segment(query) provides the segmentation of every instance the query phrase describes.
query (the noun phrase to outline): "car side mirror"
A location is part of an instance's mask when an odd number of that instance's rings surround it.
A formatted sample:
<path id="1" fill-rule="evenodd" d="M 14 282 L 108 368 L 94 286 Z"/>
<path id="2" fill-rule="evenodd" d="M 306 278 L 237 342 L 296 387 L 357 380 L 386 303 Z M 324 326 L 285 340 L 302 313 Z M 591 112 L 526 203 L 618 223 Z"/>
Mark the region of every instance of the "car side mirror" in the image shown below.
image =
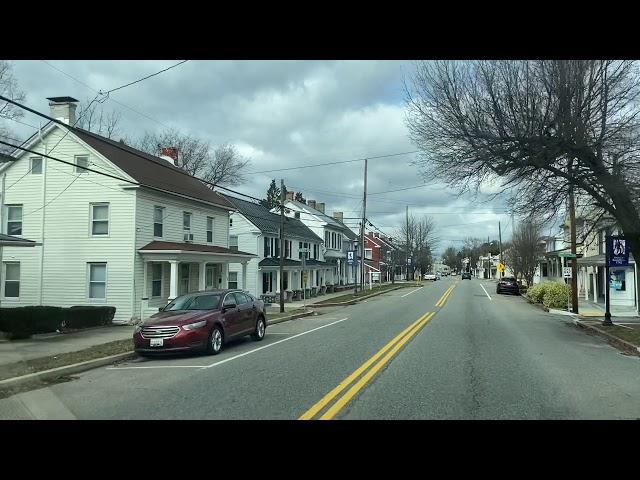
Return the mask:
<path id="1" fill-rule="evenodd" d="M 164 307 L 159 307 L 158 310 L 158 312 L 162 312 L 164 309 Z"/>

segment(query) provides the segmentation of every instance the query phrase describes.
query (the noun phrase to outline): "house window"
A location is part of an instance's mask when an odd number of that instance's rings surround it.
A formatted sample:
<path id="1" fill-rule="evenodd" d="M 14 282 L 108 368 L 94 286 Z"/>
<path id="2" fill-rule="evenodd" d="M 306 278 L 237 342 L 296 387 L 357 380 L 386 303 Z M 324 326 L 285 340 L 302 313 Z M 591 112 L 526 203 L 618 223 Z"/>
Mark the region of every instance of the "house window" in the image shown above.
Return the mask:
<path id="1" fill-rule="evenodd" d="M 207 242 L 209 243 L 213 243 L 214 218 L 212 217 L 207 217 Z"/>
<path id="2" fill-rule="evenodd" d="M 280 254 L 280 240 L 279 238 L 275 238 L 273 239 L 274 243 L 274 257 L 279 258 Z"/>
<path id="3" fill-rule="evenodd" d="M 183 230 L 187 232 L 191 231 L 191 227 L 192 213 L 188 212 L 183 212 Z"/>
<path id="4" fill-rule="evenodd" d="M 289 240 L 285 240 L 285 258 L 289 258 L 290 256 L 290 242 Z"/>
<path id="5" fill-rule="evenodd" d="M 163 221 L 165 216 L 164 212 L 166 208 L 159 206 L 154 206 L 154 237 L 161 238 L 163 237 Z"/>
<path id="6" fill-rule="evenodd" d="M 88 287 L 90 299 L 106 299 L 106 287 L 107 263 L 88 263 L 89 277 L 89 283 Z"/>
<path id="7" fill-rule="evenodd" d="M 152 266 L 152 292 L 151 297 L 160 297 L 162 292 L 162 263 L 153 263 Z"/>
<path id="8" fill-rule="evenodd" d="M 338 248 L 341 249 L 342 247 L 342 234 L 339 234 L 338 237 Z"/>
<path id="9" fill-rule="evenodd" d="M 325 232 L 325 240 L 324 242 L 326 247 L 329 248 L 330 248 L 330 232 L 326 231 Z"/>
<path id="10" fill-rule="evenodd" d="M 365 249 L 365 259 L 372 259 L 372 249 L 366 248 Z"/>
<path id="11" fill-rule="evenodd" d="M 2 296 L 9 298 L 18 298 L 20 289 L 20 262 L 4 262 L 4 295 Z"/>
<path id="12" fill-rule="evenodd" d="M 233 219 L 231 218 L 229 218 L 229 227 L 233 227 Z"/>
<path id="13" fill-rule="evenodd" d="M 229 272 L 228 288 L 231 289 L 237 289 L 238 287 L 238 272 Z"/>
<path id="14" fill-rule="evenodd" d="M 313 259 L 317 259 L 318 257 L 318 245 L 314 243 L 313 248 Z"/>
<path id="15" fill-rule="evenodd" d="M 265 258 L 270 256 L 270 238 L 265 236 L 264 239 L 264 250 L 263 255 Z"/>
<path id="16" fill-rule="evenodd" d="M 109 234 L 109 203 L 103 203 L 101 204 L 91 204 L 91 235 L 96 236 L 105 236 Z"/>
<path id="17" fill-rule="evenodd" d="M 7 208 L 8 217 L 7 215 L 7 233 L 10 235 L 22 235 L 22 217 L 23 209 L 22 205 L 9 205 Z"/>
<path id="18" fill-rule="evenodd" d="M 89 164 L 89 160 L 87 155 L 84 155 L 80 156 L 75 156 L 75 172 L 80 174 L 81 173 L 86 173 L 89 171 L 85 169 L 88 168 Z M 81 168 L 84 167 L 86 168 Z"/>
<path id="19" fill-rule="evenodd" d="M 238 249 L 238 236 L 236 235 L 233 235 L 229 236 L 229 249 L 235 251 L 239 250 Z"/>
<path id="20" fill-rule="evenodd" d="M 262 276 L 263 282 L 263 290 L 262 290 L 264 294 L 275 291 L 274 286 L 275 281 L 275 277 L 274 272 L 263 272 Z"/>
<path id="21" fill-rule="evenodd" d="M 42 158 L 40 157 L 32 157 L 31 160 L 31 166 L 30 170 L 31 174 L 42 174 Z"/>

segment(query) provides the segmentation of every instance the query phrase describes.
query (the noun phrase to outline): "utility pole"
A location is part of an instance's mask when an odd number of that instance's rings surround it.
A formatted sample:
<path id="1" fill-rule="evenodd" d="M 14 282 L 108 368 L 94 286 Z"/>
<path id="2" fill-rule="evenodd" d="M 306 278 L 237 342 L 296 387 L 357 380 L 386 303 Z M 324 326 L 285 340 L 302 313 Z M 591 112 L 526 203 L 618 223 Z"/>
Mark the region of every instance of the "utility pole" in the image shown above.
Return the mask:
<path id="1" fill-rule="evenodd" d="M 578 314 L 578 302 L 577 279 L 577 250 L 575 208 L 573 186 L 571 184 L 569 196 L 569 203 L 571 230 L 571 249 L 572 257 L 571 261 L 572 275 L 571 283 L 572 295 L 572 312 Z M 608 285 L 608 278 L 607 283 Z"/>
<path id="2" fill-rule="evenodd" d="M 406 207 L 406 252 L 405 258 L 406 256 L 405 262 L 406 276 L 405 280 L 408 281 L 409 279 L 409 219 L 408 204 Z"/>
<path id="3" fill-rule="evenodd" d="M 280 312 L 283 313 L 284 311 L 284 255 L 285 248 L 284 243 L 285 205 L 286 193 L 283 179 L 281 179 L 281 189 L 280 202 L 281 215 L 280 238 L 280 283 L 279 287 L 280 291 Z"/>
<path id="4" fill-rule="evenodd" d="M 364 281 L 365 265 L 365 243 L 366 221 L 366 211 L 367 189 L 367 171 L 368 161 L 369 160 L 365 159 L 364 176 L 364 184 L 363 207 L 363 213 L 361 229 L 361 254 L 362 258 L 361 269 L 361 292 L 364 292 L 365 285 Z"/>
<path id="5" fill-rule="evenodd" d="M 503 260 L 503 256 L 501 238 L 501 224 L 499 220 L 499 247 L 500 251 L 499 258 L 500 264 L 504 265 Z M 503 277 L 504 275 L 504 271 L 500 272 L 500 277 Z"/>

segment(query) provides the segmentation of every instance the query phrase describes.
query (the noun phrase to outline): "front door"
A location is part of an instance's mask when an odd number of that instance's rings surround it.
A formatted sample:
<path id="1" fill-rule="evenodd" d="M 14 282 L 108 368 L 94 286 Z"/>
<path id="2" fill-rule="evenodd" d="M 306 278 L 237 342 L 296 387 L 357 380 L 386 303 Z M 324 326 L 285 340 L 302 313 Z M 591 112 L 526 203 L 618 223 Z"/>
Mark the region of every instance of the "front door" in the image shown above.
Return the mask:
<path id="1" fill-rule="evenodd" d="M 206 282 L 205 289 L 207 290 L 211 290 L 215 289 L 216 267 L 215 265 L 207 265 L 206 268 Z"/>
<path id="2" fill-rule="evenodd" d="M 183 295 L 190 292 L 189 291 L 190 267 L 190 263 L 180 263 L 180 272 L 179 277 L 180 281 L 179 286 L 179 295 Z"/>

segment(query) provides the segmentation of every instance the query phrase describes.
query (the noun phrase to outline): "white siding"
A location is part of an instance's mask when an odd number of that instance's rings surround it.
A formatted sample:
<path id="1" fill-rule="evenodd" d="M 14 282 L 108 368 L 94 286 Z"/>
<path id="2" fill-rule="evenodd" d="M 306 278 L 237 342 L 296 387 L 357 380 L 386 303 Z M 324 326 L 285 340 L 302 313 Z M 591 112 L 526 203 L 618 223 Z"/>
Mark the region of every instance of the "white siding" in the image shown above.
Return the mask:
<path id="1" fill-rule="evenodd" d="M 23 237 L 45 243 L 43 247 L 28 248 L 8 247 L 4 250 L 4 260 L 13 259 L 21 261 L 21 297 L 19 302 L 3 301 L 3 306 L 37 304 L 63 306 L 94 304 L 116 306 L 116 321 L 127 321 L 131 317 L 132 267 L 133 247 L 134 195 L 121 189 L 123 182 L 90 172 L 75 174 L 74 167 L 43 158 L 44 175 L 25 174 L 30 167 L 29 154 L 25 154 L 6 170 L 5 186 L 10 187 L 6 194 L 5 204 L 23 203 Z M 74 155 L 89 155 L 89 167 L 126 177 L 111 164 L 102 160 L 70 133 L 66 137 L 60 129 L 54 129 L 43 138 L 49 155 L 74 163 Z M 100 302 L 88 299 L 87 262 L 107 262 L 107 299 Z M 109 236 L 100 238 L 90 236 L 90 206 L 92 202 L 109 202 Z M 40 264 L 44 247 L 43 273 L 40 277 Z M 43 208 L 43 184 L 46 176 L 46 189 Z M 32 148 L 42 152 L 42 143 Z"/>
<path id="2" fill-rule="evenodd" d="M 144 189 L 138 189 L 136 193 L 136 230 L 135 251 L 155 240 L 171 242 L 184 242 L 183 217 L 183 212 L 192 212 L 191 231 L 194 235 L 193 243 L 206 244 L 207 217 L 214 217 L 214 235 L 212 244 L 217 246 L 228 247 L 229 213 L 226 209 L 210 206 L 197 202 Z M 136 253 L 135 258 L 135 286 L 133 302 L 134 306 L 134 317 L 144 317 L 146 313 L 140 313 L 142 297 L 151 295 L 151 269 L 149 264 L 148 270 L 147 293 L 143 295 L 143 281 L 144 263 L 141 255 Z M 169 293 L 169 285 L 170 265 L 166 263 L 164 268 L 163 299 L 149 299 L 149 305 L 155 307 L 165 304 Z M 164 206 L 163 234 L 162 238 L 154 238 L 154 206 Z M 190 275 L 190 289 L 195 290 L 199 289 L 198 266 L 192 265 Z"/>
<path id="3" fill-rule="evenodd" d="M 247 264 L 247 285 L 244 289 L 253 295 L 259 297 L 262 293 L 262 280 L 258 268 L 259 261 L 263 259 L 263 241 L 259 230 L 242 215 L 236 212 L 230 216 L 233 220 L 233 226 L 228 229 L 229 235 L 238 235 L 238 250 L 241 251 L 258 255 L 260 257 L 250 260 Z M 238 272 L 238 285 L 242 288 L 242 265 L 239 263 L 231 263 L 229 266 L 229 272 Z"/>

